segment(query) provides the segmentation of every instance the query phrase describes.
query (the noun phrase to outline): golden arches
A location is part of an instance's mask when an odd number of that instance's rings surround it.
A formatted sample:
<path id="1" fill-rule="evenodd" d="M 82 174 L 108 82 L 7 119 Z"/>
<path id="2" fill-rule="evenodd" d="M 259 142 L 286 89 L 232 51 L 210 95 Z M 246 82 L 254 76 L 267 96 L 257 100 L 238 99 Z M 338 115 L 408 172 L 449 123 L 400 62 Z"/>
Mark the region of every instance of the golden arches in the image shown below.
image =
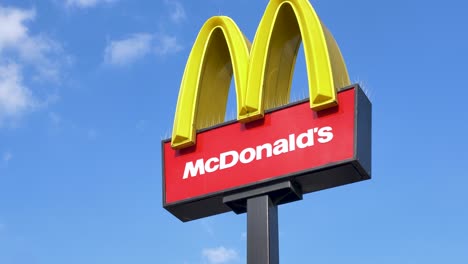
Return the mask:
<path id="1" fill-rule="evenodd" d="M 196 130 L 223 122 L 230 80 L 234 72 L 237 106 L 237 117 L 240 122 L 246 122 L 263 117 L 265 108 L 277 106 L 288 102 L 292 78 L 299 45 L 303 41 L 308 76 L 311 108 L 316 111 L 328 108 L 337 104 L 336 97 L 336 89 L 349 84 L 349 79 L 344 61 L 333 37 L 321 22 L 308 0 L 270 0 L 256 33 L 252 49 L 249 54 L 250 44 L 231 18 L 221 16 L 210 18 L 202 27 L 189 56 L 180 89 L 174 123 L 172 142 L 172 148 L 182 148 L 195 144 Z"/>
<path id="2" fill-rule="evenodd" d="M 235 82 L 237 104 L 238 108 L 242 106 L 246 89 L 247 72 L 250 44 L 232 19 L 222 16 L 218 16 L 209 19 L 202 27 L 189 56 L 182 81 L 177 104 L 173 130 L 172 144 L 173 148 L 183 148 L 195 144 L 196 130 L 219 123 L 224 120 L 228 93 L 233 71 Z"/>

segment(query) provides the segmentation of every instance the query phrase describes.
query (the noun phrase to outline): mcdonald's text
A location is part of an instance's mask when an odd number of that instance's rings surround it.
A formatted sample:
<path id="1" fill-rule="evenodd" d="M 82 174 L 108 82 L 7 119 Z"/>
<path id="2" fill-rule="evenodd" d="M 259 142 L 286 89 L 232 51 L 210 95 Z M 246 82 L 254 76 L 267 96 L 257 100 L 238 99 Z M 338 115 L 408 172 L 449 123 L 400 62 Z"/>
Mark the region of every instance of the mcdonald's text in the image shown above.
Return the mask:
<path id="1" fill-rule="evenodd" d="M 191 161 L 186 163 L 184 172 L 183 179 L 188 179 L 189 177 L 193 177 L 207 173 L 212 173 L 220 170 L 224 170 L 236 166 L 238 162 L 245 164 L 271 157 L 280 155 L 300 149 L 311 147 L 318 143 L 323 144 L 330 142 L 333 138 L 333 128 L 329 126 L 319 128 L 317 127 L 309 129 L 305 132 L 298 135 L 294 134 L 290 134 L 287 138 L 282 138 L 277 140 L 273 143 L 267 143 L 259 145 L 255 147 L 249 147 L 244 149 L 240 152 L 233 150 L 227 151 L 220 154 L 219 157 L 212 157 L 206 160 L 204 159 L 199 159 L 195 162 Z"/>

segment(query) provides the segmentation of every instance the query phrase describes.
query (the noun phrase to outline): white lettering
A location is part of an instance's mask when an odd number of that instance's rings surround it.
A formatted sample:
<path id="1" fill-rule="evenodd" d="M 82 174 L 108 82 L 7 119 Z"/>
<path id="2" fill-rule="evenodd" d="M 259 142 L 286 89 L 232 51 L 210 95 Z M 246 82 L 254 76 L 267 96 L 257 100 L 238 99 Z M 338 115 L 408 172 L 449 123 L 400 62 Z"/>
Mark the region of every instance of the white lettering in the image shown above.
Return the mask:
<path id="1" fill-rule="evenodd" d="M 198 161 L 197 159 L 195 166 L 194 166 L 193 162 L 187 162 L 185 167 L 183 179 L 187 179 L 189 174 L 190 174 L 191 177 L 194 177 L 198 175 L 202 175 L 205 174 L 204 161 L 203 159 L 199 159 Z"/>
<path id="2" fill-rule="evenodd" d="M 306 132 L 299 134 L 296 138 L 296 134 L 291 134 L 286 138 L 277 139 L 273 144 L 267 143 L 253 147 L 246 148 L 240 152 L 233 150 L 221 153 L 219 157 L 211 157 L 206 161 L 203 159 L 198 159 L 195 163 L 192 161 L 186 163 L 183 178 L 184 179 L 207 173 L 212 173 L 221 170 L 228 169 L 237 165 L 239 161 L 244 164 L 248 164 L 256 160 L 261 160 L 264 158 L 269 158 L 274 155 L 276 156 L 297 150 L 315 146 L 315 140 L 322 144 L 327 143 L 333 140 L 334 136 L 332 127 L 327 126 L 325 127 L 308 129 Z"/>
<path id="3" fill-rule="evenodd" d="M 296 147 L 296 145 L 295 134 L 290 134 L 289 137 L 289 151 L 294 151 Z"/>
<path id="4" fill-rule="evenodd" d="M 288 146 L 288 140 L 286 139 L 278 139 L 274 144 L 273 154 L 275 155 L 279 155 L 285 153 L 286 153 L 289 151 Z"/>
<path id="5" fill-rule="evenodd" d="M 260 146 L 257 146 L 256 151 L 256 160 L 261 160 L 262 158 L 262 150 L 266 150 L 266 156 L 267 158 L 272 156 L 272 145 L 269 143 L 267 143 Z"/>
<path id="6" fill-rule="evenodd" d="M 328 127 L 323 127 L 319 129 L 318 134 L 319 138 L 316 140 L 321 143 L 326 143 L 330 142 L 333 138 L 334 136 L 332 131 L 332 127 L 326 126 Z"/>
<path id="7" fill-rule="evenodd" d="M 208 159 L 205 164 L 205 170 L 208 174 L 209 173 L 213 172 L 219 169 L 219 164 L 211 165 L 214 163 L 219 163 L 219 159 L 215 157 Z"/>
<path id="8" fill-rule="evenodd" d="M 236 165 L 239 159 L 239 155 L 238 152 L 234 151 L 229 151 L 220 154 L 220 170 L 230 168 Z M 230 156 L 232 157 L 232 159 L 230 163 L 226 163 L 227 157 Z"/>
<path id="9" fill-rule="evenodd" d="M 251 148 L 246 148 L 240 153 L 240 157 L 239 158 L 240 162 L 246 164 L 252 162 L 255 158 L 256 157 L 255 153 L 255 149 Z M 249 154 L 247 159 L 246 155 Z"/>
<path id="10" fill-rule="evenodd" d="M 307 133 L 303 133 L 298 136 L 296 140 L 297 147 L 302 149 L 308 147 L 310 147 L 314 145 L 314 129 L 309 129 Z M 306 141 L 304 144 L 304 139 L 306 139 Z"/>

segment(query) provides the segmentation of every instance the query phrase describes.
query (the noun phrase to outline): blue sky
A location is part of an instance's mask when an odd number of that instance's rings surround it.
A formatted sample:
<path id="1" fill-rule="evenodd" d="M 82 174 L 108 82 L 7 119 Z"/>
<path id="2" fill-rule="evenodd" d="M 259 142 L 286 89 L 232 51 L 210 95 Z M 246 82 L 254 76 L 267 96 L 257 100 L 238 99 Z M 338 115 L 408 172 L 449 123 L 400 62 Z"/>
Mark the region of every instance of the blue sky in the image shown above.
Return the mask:
<path id="1" fill-rule="evenodd" d="M 203 22 L 213 15 L 230 15 L 251 41 L 267 1 L 227 0 L 184 1 L 179 0 L 132 1 L 128 0 L 47 0 L 42 1 L 2 0 L 0 4 L 0 263 L 11 264 L 155 263 L 204 264 L 245 263 L 246 216 L 229 213 L 183 224 L 161 207 L 161 181 L 160 140 L 169 136 L 180 82 L 190 48 Z M 280 263 L 468 263 L 468 204 L 466 163 L 468 159 L 468 114 L 465 101 L 468 93 L 465 87 L 468 55 L 466 1 L 425 1 L 313 0 L 312 4 L 324 22 L 333 33 L 344 55 L 352 81 L 361 83 L 373 102 L 373 180 L 306 195 L 302 201 L 280 207 Z M 308 87 L 302 55 L 298 59 L 292 94 L 294 98 L 303 96 Z"/>

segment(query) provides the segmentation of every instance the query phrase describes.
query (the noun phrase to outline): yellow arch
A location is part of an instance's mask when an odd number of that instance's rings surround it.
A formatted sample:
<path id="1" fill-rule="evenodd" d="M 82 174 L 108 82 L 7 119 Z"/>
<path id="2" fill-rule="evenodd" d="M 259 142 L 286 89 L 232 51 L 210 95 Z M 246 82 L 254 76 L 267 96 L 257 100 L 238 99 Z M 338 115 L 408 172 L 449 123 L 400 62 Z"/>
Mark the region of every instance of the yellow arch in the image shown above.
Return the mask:
<path id="1" fill-rule="evenodd" d="M 247 91 L 244 109 L 249 112 L 243 112 L 243 116 L 250 116 L 244 120 L 256 119 L 263 116 L 265 109 L 274 107 L 288 103 L 295 62 L 300 44 L 302 39 L 307 69 L 311 109 L 317 111 L 328 108 L 337 104 L 336 89 L 350 84 L 346 67 L 340 51 L 331 33 L 324 27 L 312 6 L 307 0 L 270 0 L 259 26 L 252 47 L 249 68 Z"/>
<path id="2" fill-rule="evenodd" d="M 231 18 L 221 16 L 210 18 L 202 27 L 189 56 L 180 89 L 173 128 L 172 147 L 179 149 L 195 144 L 196 130 L 220 123 L 224 120 L 228 92 L 232 76 L 234 72 L 237 104 L 237 119 L 243 123 L 263 117 L 265 109 L 288 103 L 292 78 L 299 45 L 303 41 L 308 77 L 311 108 L 316 111 L 328 108 L 337 104 L 336 89 L 350 84 L 345 64 L 339 49 L 332 35 L 322 24 L 310 3 L 306 0 L 270 0 L 256 33 L 253 46 L 249 56 L 250 44 Z"/>
<path id="3" fill-rule="evenodd" d="M 250 43 L 244 36 L 233 20 L 224 16 L 217 16 L 209 19 L 201 28 L 188 59 L 180 88 L 174 123 L 172 139 L 172 148 L 183 148 L 195 144 L 196 130 L 214 125 L 223 122 L 225 114 L 228 93 L 233 71 L 234 75 L 238 110 L 244 103 L 244 96 L 246 91 L 247 71 L 249 56 Z"/>

